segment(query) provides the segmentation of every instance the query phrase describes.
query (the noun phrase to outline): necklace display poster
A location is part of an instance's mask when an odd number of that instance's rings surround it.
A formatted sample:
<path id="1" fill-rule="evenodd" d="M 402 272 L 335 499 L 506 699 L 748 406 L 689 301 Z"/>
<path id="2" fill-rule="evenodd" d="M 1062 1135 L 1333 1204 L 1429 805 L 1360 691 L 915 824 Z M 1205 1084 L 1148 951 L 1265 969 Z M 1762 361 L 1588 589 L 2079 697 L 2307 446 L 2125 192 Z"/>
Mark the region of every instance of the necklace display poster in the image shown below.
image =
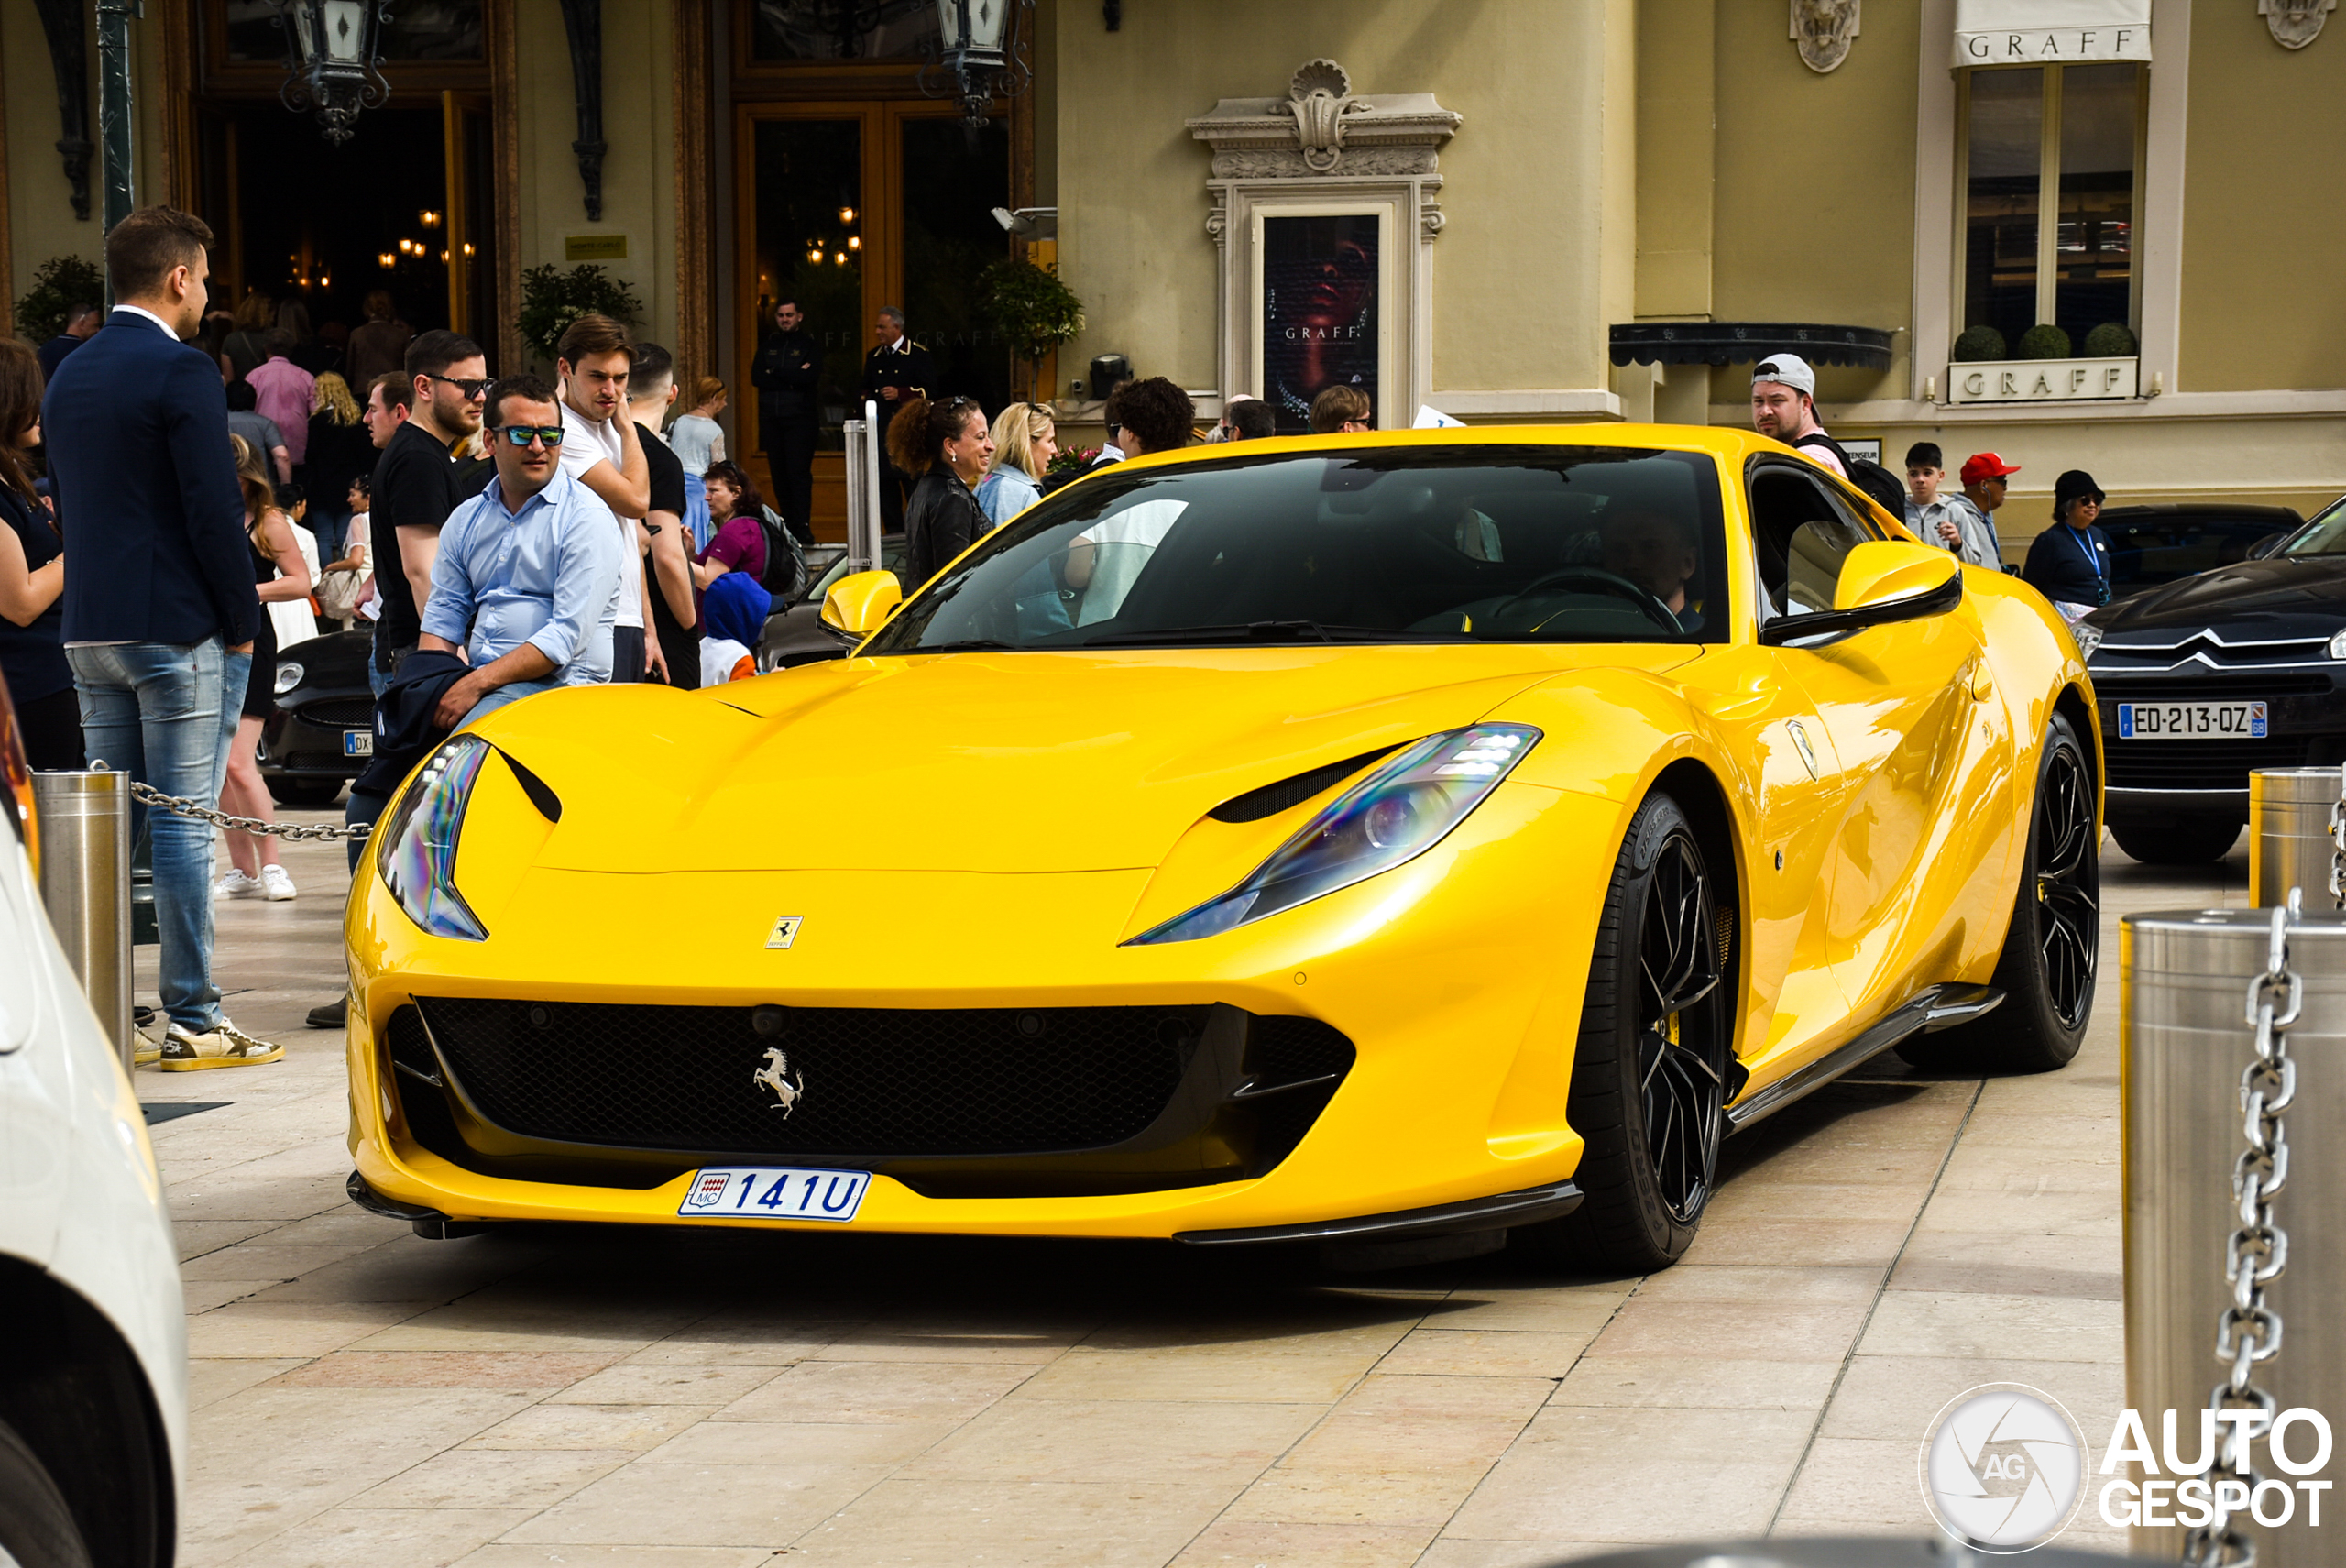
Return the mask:
<path id="1" fill-rule="evenodd" d="M 1259 247 L 1264 397 L 1275 411 L 1280 433 L 1309 433 L 1310 403 L 1328 386 L 1355 386 L 1370 397 L 1373 425 L 1381 414 L 1379 307 L 1383 214 L 1374 212 L 1262 216 Z"/>

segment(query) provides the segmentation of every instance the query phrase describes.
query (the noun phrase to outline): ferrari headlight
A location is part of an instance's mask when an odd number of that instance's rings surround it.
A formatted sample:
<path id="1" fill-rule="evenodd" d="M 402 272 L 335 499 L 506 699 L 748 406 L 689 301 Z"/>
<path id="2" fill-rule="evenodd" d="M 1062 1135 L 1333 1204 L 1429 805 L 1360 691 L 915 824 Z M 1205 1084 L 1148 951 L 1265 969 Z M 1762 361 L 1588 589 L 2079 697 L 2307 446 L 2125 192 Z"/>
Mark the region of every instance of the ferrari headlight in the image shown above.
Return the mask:
<path id="1" fill-rule="evenodd" d="M 486 940 L 488 933 L 454 884 L 453 874 L 466 810 L 477 775 L 492 748 L 474 737 L 458 735 L 434 751 L 400 800 L 379 839 L 377 866 L 384 883 L 407 915 L 424 931 L 434 936 L 477 941 Z"/>
<path id="2" fill-rule="evenodd" d="M 1332 803 L 1234 889 L 1129 940 L 1131 945 L 1170 943 L 1213 936 L 1347 887 L 1410 861 L 1433 847 L 1485 800 L 1540 737 L 1540 729 L 1521 725 L 1486 724 L 1431 736 L 1412 744 Z"/>
<path id="3" fill-rule="evenodd" d="M 2105 633 L 2102 628 L 2082 621 L 2071 623 L 2070 629 L 2081 662 L 2088 661 L 2104 641 Z M 2333 641 L 2333 656 L 2339 656 L 2335 652 L 2338 644 Z"/>

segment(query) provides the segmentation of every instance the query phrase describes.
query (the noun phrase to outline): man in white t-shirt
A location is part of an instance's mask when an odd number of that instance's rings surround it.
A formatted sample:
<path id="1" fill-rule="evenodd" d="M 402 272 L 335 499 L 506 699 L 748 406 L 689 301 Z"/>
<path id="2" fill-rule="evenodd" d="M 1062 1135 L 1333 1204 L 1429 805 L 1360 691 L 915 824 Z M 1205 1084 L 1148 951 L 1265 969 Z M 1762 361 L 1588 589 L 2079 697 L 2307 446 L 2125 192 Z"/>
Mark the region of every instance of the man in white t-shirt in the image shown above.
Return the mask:
<path id="1" fill-rule="evenodd" d="M 650 472 L 632 418 L 622 417 L 634 353 L 634 340 L 622 323 L 606 315 L 588 313 L 572 322 L 557 344 L 556 365 L 565 439 L 560 449 L 561 469 L 598 496 L 619 518 L 622 539 L 619 568 L 619 601 L 613 633 L 613 682 L 665 680 L 665 663 L 656 641 L 646 640 L 644 557 L 651 540 L 641 522 L 650 507 Z"/>
<path id="2" fill-rule="evenodd" d="M 1836 445 L 1823 428 L 1814 411 L 1815 372 L 1796 355 L 1770 355 L 1755 368 L 1751 391 L 1754 428 L 1758 433 L 1800 449 L 1803 455 L 1845 478 L 1849 477 Z"/>

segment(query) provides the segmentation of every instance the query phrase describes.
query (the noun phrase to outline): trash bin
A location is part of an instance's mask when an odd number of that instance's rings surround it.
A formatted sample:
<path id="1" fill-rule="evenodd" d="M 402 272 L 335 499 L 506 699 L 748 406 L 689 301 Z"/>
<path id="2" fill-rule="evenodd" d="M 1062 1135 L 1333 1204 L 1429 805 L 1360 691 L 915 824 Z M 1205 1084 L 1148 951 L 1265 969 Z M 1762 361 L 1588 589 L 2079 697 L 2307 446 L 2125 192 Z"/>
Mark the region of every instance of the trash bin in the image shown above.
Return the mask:
<path id="1" fill-rule="evenodd" d="M 2260 908 L 2280 907 L 2291 887 L 2303 888 L 2305 910 L 2328 913 L 2336 907 L 2330 891 L 2334 850 L 2330 827 L 2331 810 L 2341 800 L 2341 769 L 2334 767 L 2260 770 L 2250 774 L 2250 887 L 2253 905 Z"/>
<path id="2" fill-rule="evenodd" d="M 2121 922 L 2121 1012 L 2128 1400 L 2154 1445 L 2163 1442 L 2164 1411 L 2176 1410 L 2179 1455 L 2187 1464 L 2198 1455 L 2200 1412 L 2230 1370 L 2216 1351 L 2220 1321 L 2234 1302 L 2225 1267 L 2241 1218 L 2231 1184 L 2246 1145 L 2242 1085 L 2256 1048 L 2247 1013 L 2253 978 L 2265 973 L 2274 911 L 2138 914 Z M 2288 1157 L 2286 1183 L 2272 1198 L 2274 1224 L 2287 1235 L 2286 1271 L 2264 1287 L 2264 1301 L 2284 1324 L 2277 1355 L 2254 1366 L 2253 1383 L 2275 1396 L 2279 1412 L 2305 1407 L 2334 1422 L 2346 1413 L 2346 1147 L 2338 1135 L 2346 1124 L 2346 919 L 2315 915 L 2287 927 L 2287 967 L 2299 977 L 2300 1015 L 2285 1032 L 2286 1057 L 2296 1063 L 2296 1096 L 2282 1116 Z M 2321 1528 L 2310 1526 L 2308 1493 L 2297 1488 L 2285 1523 L 2280 1494 L 2267 1495 L 2264 1519 L 2237 1520 L 2257 1544 L 2259 1568 L 2335 1568 L 2346 1548 L 2346 1516 L 2335 1489 L 2320 1495 Z M 2181 1555 L 2184 1529 L 2135 1526 L 2134 1551 L 2167 1562 Z M 2261 1440 L 2252 1449 L 2259 1475 L 2295 1489 L 2297 1479 Z M 2302 1421 L 2286 1436 L 2286 1452 L 2300 1465 L 2314 1456 L 2315 1429 Z M 2304 1480 L 2339 1478 L 2346 1450 Z"/>
<path id="3" fill-rule="evenodd" d="M 120 1051 L 126 1072 L 133 1062 L 130 877 L 130 774 L 102 771 L 37 772 L 32 775 L 41 848 L 40 891 L 53 929 L 101 1024 Z"/>

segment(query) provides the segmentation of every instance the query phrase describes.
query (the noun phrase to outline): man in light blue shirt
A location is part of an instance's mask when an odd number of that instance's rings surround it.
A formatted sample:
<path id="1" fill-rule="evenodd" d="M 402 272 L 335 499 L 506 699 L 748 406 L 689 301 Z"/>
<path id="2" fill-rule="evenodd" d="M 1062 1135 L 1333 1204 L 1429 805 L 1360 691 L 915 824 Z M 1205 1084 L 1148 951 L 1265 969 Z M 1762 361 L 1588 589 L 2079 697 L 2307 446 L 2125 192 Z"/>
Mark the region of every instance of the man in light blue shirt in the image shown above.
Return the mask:
<path id="1" fill-rule="evenodd" d="M 565 429 L 555 390 L 535 375 L 502 378 L 488 389 L 483 413 L 498 474 L 477 499 L 456 508 L 443 529 L 418 647 L 464 654 L 472 670 L 450 686 L 436 710 L 439 722 L 453 730 L 524 696 L 560 685 L 606 683 L 610 679 L 620 559 L 619 523 L 608 506 L 586 487 L 561 472 L 559 453 Z"/>

